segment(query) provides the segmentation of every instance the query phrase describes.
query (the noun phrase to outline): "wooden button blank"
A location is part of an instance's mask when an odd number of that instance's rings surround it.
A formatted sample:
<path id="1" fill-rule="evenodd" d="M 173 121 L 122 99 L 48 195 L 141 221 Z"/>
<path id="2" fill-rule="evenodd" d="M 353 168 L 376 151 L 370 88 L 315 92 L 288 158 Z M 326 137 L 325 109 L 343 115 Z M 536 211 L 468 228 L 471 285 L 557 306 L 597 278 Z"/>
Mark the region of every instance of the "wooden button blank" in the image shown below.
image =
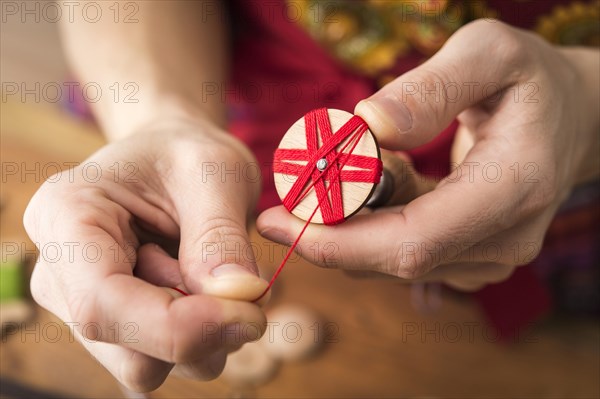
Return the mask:
<path id="1" fill-rule="evenodd" d="M 362 208 L 371 195 L 376 184 L 372 183 L 342 182 L 341 187 L 344 217 L 348 218 Z M 286 149 L 307 149 L 305 126 L 305 120 L 303 116 L 290 127 L 279 144 L 279 148 Z M 379 150 L 374 137 L 368 129 L 363 135 L 354 149 L 353 154 L 379 158 Z M 304 220 L 308 219 L 319 203 L 314 189 L 311 189 L 308 195 L 292 210 L 293 214 Z M 274 180 L 279 197 L 283 200 L 292 187 L 298 176 L 280 173 L 274 173 Z M 328 115 L 333 133 L 340 129 L 353 115 L 345 111 L 333 109 L 328 109 Z M 312 220 L 313 223 L 323 223 L 322 213 L 318 210 Z M 345 164 L 342 170 L 355 170 L 360 169 Z M 306 161 L 288 161 L 301 165 L 306 165 Z M 319 132 L 318 136 L 319 148 L 323 143 Z M 348 138 L 341 144 L 340 149 L 350 139 Z M 343 152 L 348 152 L 351 148 L 346 148 Z M 326 165 L 321 161 L 322 167 Z"/>

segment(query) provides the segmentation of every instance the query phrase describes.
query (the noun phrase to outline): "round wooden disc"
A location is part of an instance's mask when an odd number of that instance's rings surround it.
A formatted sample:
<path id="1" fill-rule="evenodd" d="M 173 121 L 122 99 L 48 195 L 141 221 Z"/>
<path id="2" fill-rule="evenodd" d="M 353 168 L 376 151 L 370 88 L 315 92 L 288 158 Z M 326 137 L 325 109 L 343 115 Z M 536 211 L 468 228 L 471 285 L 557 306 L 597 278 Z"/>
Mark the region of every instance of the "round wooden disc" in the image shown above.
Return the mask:
<path id="1" fill-rule="evenodd" d="M 376 184 L 372 183 L 342 182 L 341 187 L 344 217 L 348 218 L 361 209 L 369 199 L 373 192 Z M 279 144 L 279 148 L 286 149 L 306 149 L 307 147 L 304 116 L 291 126 Z M 361 138 L 352 153 L 358 155 L 363 155 L 376 158 L 380 158 L 379 148 L 374 137 L 368 129 Z M 301 202 L 291 212 L 302 220 L 307 220 L 318 205 L 318 200 L 314 189 L 311 189 Z M 296 181 L 297 176 L 278 173 L 274 173 L 275 186 L 279 196 L 283 200 Z M 338 131 L 353 115 L 345 111 L 334 109 L 328 109 L 328 114 L 333 134 Z M 323 224 L 323 217 L 319 209 L 310 222 Z M 342 170 L 357 170 L 360 168 L 345 165 Z M 302 165 L 306 165 L 306 161 L 288 161 Z M 322 144 L 320 133 L 318 133 L 319 148 Z M 348 137 L 338 148 L 342 148 L 349 139 Z M 350 145 L 343 151 L 348 153 Z"/>

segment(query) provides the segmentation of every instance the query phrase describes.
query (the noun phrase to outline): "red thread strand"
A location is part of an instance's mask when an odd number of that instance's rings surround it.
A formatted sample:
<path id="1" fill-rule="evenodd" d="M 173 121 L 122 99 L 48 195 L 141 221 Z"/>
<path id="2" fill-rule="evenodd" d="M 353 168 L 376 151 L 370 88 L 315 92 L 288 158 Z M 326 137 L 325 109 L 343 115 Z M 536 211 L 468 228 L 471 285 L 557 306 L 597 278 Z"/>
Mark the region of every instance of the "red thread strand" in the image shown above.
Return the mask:
<path id="1" fill-rule="evenodd" d="M 189 294 L 178 288 L 174 287 L 169 287 L 172 289 L 180 293 L 185 296 L 189 296 Z"/>

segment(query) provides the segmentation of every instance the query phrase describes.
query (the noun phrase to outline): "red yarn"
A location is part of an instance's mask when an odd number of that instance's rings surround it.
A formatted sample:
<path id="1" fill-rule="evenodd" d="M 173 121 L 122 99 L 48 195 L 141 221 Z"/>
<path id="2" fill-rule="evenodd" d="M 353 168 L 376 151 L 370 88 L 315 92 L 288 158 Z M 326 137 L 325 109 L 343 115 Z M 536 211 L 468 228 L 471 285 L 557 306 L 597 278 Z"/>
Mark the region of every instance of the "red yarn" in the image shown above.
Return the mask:
<path id="1" fill-rule="evenodd" d="M 180 293 L 185 296 L 188 296 L 189 294 L 178 288 L 174 287 L 169 287 L 172 289 Z"/>

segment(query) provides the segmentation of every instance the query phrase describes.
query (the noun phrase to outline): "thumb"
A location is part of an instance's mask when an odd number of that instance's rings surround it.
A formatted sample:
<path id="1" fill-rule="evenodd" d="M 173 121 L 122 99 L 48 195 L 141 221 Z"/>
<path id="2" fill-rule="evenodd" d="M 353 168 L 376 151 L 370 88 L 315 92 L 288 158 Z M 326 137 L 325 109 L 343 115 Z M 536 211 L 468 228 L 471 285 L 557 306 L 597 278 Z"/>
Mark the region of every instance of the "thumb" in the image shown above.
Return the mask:
<path id="1" fill-rule="evenodd" d="M 201 293 L 228 299 L 252 301 L 259 297 L 266 289 L 267 281 L 260 279 L 252 245 L 249 240 L 247 228 L 247 219 L 252 202 L 245 183 L 214 180 L 199 184 L 185 184 L 185 195 L 178 195 L 174 202 L 179 219 L 181 235 L 179 253 L 179 261 L 183 284 L 190 293 Z"/>
<path id="2" fill-rule="evenodd" d="M 384 148 L 395 150 L 410 149 L 428 142 L 447 127 L 461 112 L 485 99 L 489 99 L 501 93 L 505 88 L 514 84 L 523 68 L 517 65 L 527 58 L 523 56 L 519 36 L 524 35 L 517 30 L 499 22 L 481 20 L 466 25 L 455 33 L 446 43 L 443 48 L 425 63 L 394 80 L 370 97 L 358 103 L 354 112 L 363 118 Z"/>

